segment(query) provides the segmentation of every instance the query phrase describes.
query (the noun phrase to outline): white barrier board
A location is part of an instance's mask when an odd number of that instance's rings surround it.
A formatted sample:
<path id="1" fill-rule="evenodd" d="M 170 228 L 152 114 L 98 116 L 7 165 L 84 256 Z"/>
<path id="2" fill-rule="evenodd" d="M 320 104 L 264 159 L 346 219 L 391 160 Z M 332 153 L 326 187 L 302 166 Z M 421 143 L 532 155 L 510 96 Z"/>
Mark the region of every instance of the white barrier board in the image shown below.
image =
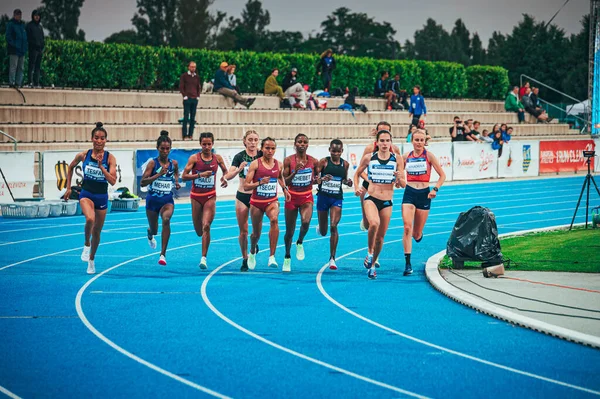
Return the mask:
<path id="1" fill-rule="evenodd" d="M 35 168 L 35 152 L 2 152 L 0 155 L 0 167 L 6 180 L 6 182 L 0 177 L 0 203 L 13 203 L 10 191 L 15 199 L 24 198 L 32 198 L 35 181 L 34 166 Z"/>
<path id="2" fill-rule="evenodd" d="M 539 175 L 539 158 L 540 148 L 539 141 L 510 141 L 503 146 L 503 154 L 498 160 L 498 177 L 530 177 Z"/>
<path id="3" fill-rule="evenodd" d="M 435 155 L 439 162 L 446 175 L 446 181 L 453 181 L 452 142 L 441 142 L 439 143 L 430 143 L 426 148 L 427 151 L 431 151 Z M 404 143 L 402 147 L 402 153 L 404 154 L 409 152 L 413 150 L 413 145 L 408 143 Z M 439 176 L 436 171 L 432 168 L 431 178 L 430 181 L 435 182 L 438 180 Z"/>
<path id="4" fill-rule="evenodd" d="M 487 143 L 461 142 L 456 142 L 452 144 L 454 149 L 453 158 L 453 180 L 471 180 L 491 178 L 497 177 L 498 154 L 497 151 L 492 149 L 491 144 Z"/>

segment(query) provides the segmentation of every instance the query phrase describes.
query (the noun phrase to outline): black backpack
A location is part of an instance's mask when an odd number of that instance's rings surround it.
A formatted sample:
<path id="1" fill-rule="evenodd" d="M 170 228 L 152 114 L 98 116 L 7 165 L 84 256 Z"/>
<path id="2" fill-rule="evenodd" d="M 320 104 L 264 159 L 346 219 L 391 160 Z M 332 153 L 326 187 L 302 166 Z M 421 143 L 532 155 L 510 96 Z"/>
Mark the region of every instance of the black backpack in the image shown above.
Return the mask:
<path id="1" fill-rule="evenodd" d="M 290 103 L 289 99 L 285 98 L 287 99 L 283 99 L 280 104 L 280 108 L 285 109 L 291 109 L 292 107 L 291 103 Z"/>

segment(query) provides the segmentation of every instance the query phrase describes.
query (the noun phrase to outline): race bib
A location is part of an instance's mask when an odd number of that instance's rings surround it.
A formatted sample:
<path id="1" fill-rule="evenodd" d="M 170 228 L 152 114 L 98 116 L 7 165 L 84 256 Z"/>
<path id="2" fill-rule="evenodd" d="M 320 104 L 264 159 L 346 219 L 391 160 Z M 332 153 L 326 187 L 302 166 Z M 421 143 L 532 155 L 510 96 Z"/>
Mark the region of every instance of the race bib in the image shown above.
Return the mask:
<path id="1" fill-rule="evenodd" d="M 369 175 L 370 179 L 373 183 L 382 184 L 389 184 L 395 182 L 395 174 L 394 176 L 395 168 L 394 164 L 389 164 L 383 165 L 378 163 L 374 163 L 369 166 Z"/>
<path id="2" fill-rule="evenodd" d="M 304 187 L 311 186 L 312 184 L 312 174 L 313 170 L 310 168 L 306 168 L 301 170 L 297 171 L 292 180 L 292 185 L 296 187 Z"/>
<path id="3" fill-rule="evenodd" d="M 101 180 L 105 180 L 105 177 L 102 171 L 98 166 L 90 164 L 87 164 L 84 171 L 85 177 L 89 179 L 98 181 Z"/>
<path id="4" fill-rule="evenodd" d="M 275 178 L 270 178 L 270 179 L 269 183 L 265 184 L 259 185 L 256 190 L 257 195 L 260 197 L 268 198 L 277 196 L 277 179 Z"/>
<path id="5" fill-rule="evenodd" d="M 406 170 L 407 174 L 416 176 L 426 174 L 427 172 L 427 161 L 422 158 L 407 158 Z"/>
<path id="6" fill-rule="evenodd" d="M 171 180 L 163 181 L 165 180 L 156 180 L 152 183 L 151 188 L 151 190 L 158 193 L 162 194 L 166 194 L 171 193 L 173 185 Z"/>
<path id="7" fill-rule="evenodd" d="M 248 164 L 243 168 L 243 175 L 244 177 L 248 175 L 249 167 L 250 167 L 250 163 L 246 163 Z"/>
<path id="8" fill-rule="evenodd" d="M 215 180 L 216 174 L 213 173 L 211 176 L 207 177 L 200 177 L 195 179 L 194 181 L 194 185 L 196 188 L 207 189 L 211 189 L 215 187 Z"/>
<path id="9" fill-rule="evenodd" d="M 342 179 L 343 178 L 334 176 L 331 181 L 322 181 L 321 187 L 321 191 L 324 193 L 329 194 L 339 194 L 341 190 L 342 180 Z"/>

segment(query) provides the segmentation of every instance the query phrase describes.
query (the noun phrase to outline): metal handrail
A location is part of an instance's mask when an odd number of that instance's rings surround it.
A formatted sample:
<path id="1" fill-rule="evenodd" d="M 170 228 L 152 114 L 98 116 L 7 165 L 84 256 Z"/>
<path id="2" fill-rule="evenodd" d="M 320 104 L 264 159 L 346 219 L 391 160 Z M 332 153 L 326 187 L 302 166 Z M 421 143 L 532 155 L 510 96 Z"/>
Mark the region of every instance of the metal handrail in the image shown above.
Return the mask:
<path id="1" fill-rule="evenodd" d="M 535 82 L 535 83 L 555 92 L 565 97 L 575 101 L 578 103 L 584 102 L 571 96 L 559 90 L 545 84 L 536 79 L 525 74 L 520 74 L 520 87 L 523 87 L 523 79 L 524 77 L 531 81 Z M 588 125 L 592 125 L 590 119 L 591 115 L 588 109 L 588 106 L 584 106 L 584 110 L 585 110 L 584 114 L 586 115 L 584 122 L 584 128 L 581 130 L 587 130 Z M 548 104 L 545 100 L 544 102 Z"/>
<path id="2" fill-rule="evenodd" d="M 0 130 L 0 134 L 4 135 L 5 136 L 9 139 L 13 141 L 14 145 L 14 151 L 17 151 L 17 145 L 18 141 L 12 136 Z"/>
<path id="3" fill-rule="evenodd" d="M 578 116 L 574 115 L 569 115 L 572 116 L 572 117 L 581 121 L 583 126 L 581 130 L 580 129 L 580 133 L 584 133 L 586 129 L 588 123 L 589 122 L 584 119 Z M 552 107 L 562 112 L 566 112 L 563 109 L 557 106 L 542 99 L 537 99 L 541 102 L 542 102 L 548 106 Z"/>

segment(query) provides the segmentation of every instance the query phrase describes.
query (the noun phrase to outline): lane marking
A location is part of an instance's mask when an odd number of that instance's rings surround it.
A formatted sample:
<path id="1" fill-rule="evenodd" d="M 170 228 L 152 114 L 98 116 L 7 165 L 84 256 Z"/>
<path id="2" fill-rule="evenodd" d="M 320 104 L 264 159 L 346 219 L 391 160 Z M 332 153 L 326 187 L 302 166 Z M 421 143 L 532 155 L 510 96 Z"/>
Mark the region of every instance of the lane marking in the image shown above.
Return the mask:
<path id="1" fill-rule="evenodd" d="M 0 392 L 13 399 L 22 399 L 21 397 L 17 395 L 5 388 L 1 386 L 0 387 Z"/>

